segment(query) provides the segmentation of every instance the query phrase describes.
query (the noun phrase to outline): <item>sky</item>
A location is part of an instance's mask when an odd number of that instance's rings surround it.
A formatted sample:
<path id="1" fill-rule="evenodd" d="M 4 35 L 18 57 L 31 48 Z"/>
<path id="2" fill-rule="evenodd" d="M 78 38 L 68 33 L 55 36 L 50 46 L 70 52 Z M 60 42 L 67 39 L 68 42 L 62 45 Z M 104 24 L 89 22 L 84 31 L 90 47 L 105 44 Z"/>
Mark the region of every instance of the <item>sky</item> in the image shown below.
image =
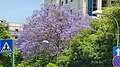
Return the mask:
<path id="1" fill-rule="evenodd" d="M 44 4 L 44 0 L 0 0 L 0 20 L 6 20 L 8 22 L 21 23 L 25 23 L 26 18 L 32 15 L 33 11 L 37 9 L 40 9 L 42 4 Z"/>

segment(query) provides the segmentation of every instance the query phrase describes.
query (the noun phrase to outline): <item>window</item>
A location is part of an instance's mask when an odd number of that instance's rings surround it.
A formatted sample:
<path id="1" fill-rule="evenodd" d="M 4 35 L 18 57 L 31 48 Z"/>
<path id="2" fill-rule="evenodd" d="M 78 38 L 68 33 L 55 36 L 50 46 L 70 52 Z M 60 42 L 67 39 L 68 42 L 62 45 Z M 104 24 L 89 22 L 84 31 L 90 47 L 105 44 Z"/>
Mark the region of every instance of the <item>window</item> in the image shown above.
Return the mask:
<path id="1" fill-rule="evenodd" d="M 63 1 L 61 2 L 62 4 L 63 6 Z"/>
<path id="2" fill-rule="evenodd" d="M 97 1 L 95 0 L 93 0 L 93 10 L 92 8 L 93 11 L 97 10 Z"/>
<path id="3" fill-rule="evenodd" d="M 102 7 L 106 7 L 107 5 L 107 1 L 102 1 Z"/>
<path id="4" fill-rule="evenodd" d="M 93 14 L 92 16 L 97 16 L 97 14 Z"/>
<path id="5" fill-rule="evenodd" d="M 70 10 L 71 15 L 72 14 L 72 10 Z"/>
<path id="6" fill-rule="evenodd" d="M 15 36 L 15 40 L 16 39 L 19 37 Z"/>
<path id="7" fill-rule="evenodd" d="M 2 22 L 4 21 L 0 20 L 1 23 L 4 23 Z"/>
<path id="8" fill-rule="evenodd" d="M 18 29 L 15 29 L 16 32 L 18 32 Z"/>
<path id="9" fill-rule="evenodd" d="M 2 20 L 1 22 L 3 22 Z"/>
<path id="10" fill-rule="evenodd" d="M 111 1 L 111 5 L 112 4 L 116 1 Z"/>
<path id="11" fill-rule="evenodd" d="M 68 0 L 66 0 L 66 5 L 68 2 Z"/>
<path id="12" fill-rule="evenodd" d="M 73 0 L 70 1 L 73 2 Z"/>

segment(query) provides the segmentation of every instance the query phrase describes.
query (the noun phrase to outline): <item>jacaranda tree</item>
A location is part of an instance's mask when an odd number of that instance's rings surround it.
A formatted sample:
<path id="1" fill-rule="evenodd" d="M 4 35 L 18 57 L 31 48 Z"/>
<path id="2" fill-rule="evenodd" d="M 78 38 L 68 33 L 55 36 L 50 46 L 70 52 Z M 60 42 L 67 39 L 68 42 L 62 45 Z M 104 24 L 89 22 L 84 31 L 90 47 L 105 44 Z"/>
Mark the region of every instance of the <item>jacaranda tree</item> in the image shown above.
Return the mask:
<path id="1" fill-rule="evenodd" d="M 68 43 L 72 38 L 73 40 L 74 35 L 80 33 L 80 30 L 87 28 L 90 28 L 89 23 L 90 21 L 91 23 L 92 19 L 90 16 L 86 15 L 85 15 L 78 9 L 67 4 L 62 6 L 58 6 L 54 4 L 46 4 L 48 5 L 44 5 L 44 7 L 39 10 L 35 10 L 32 15 L 31 17 L 27 18 L 26 23 L 23 28 L 23 30 L 17 40 L 17 47 L 20 51 L 21 50 L 23 58 L 28 59 L 32 58 L 34 56 L 40 56 L 48 54 L 46 55 L 51 55 L 52 50 L 49 50 L 47 51 L 48 48 L 51 47 L 50 45 L 52 44 L 52 49 L 54 49 L 56 45 L 57 47 L 59 52 L 57 53 L 60 53 L 63 49 L 67 48 L 68 44 Z M 44 40 L 50 41 L 48 42 L 50 43 L 46 45 L 41 42 Z"/>

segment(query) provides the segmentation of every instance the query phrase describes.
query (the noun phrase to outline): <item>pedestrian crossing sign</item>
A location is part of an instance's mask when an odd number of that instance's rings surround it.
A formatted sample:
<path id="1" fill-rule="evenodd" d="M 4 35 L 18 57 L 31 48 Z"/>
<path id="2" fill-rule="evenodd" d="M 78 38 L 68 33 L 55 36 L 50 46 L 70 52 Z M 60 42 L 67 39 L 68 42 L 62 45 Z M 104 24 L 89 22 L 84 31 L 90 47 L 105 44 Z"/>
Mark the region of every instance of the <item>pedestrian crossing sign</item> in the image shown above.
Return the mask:
<path id="1" fill-rule="evenodd" d="M 13 51 L 12 44 L 13 46 L 12 41 L 13 40 L 0 40 L 0 53 L 11 53 Z"/>

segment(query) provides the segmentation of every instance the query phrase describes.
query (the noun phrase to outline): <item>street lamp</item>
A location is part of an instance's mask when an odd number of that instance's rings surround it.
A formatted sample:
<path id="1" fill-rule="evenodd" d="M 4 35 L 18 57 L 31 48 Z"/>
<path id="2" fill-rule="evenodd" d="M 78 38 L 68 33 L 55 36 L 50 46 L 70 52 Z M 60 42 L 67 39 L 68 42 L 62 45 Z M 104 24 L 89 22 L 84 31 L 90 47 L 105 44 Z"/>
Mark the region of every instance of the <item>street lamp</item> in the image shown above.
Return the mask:
<path id="1" fill-rule="evenodd" d="M 45 40 L 43 40 L 42 43 L 49 43 L 49 41 Z"/>
<path id="2" fill-rule="evenodd" d="M 53 44 L 51 45 L 54 45 L 57 50 L 56 55 L 56 60 L 58 63 L 58 49 L 57 45 Z M 50 42 L 46 40 L 43 40 L 42 43 L 44 44 L 48 44 L 49 43 L 50 45 Z"/>
<path id="3" fill-rule="evenodd" d="M 93 11 L 92 14 L 101 14 L 109 16 L 115 20 L 117 27 L 117 48 L 119 45 L 119 26 L 118 22 L 115 17 L 109 14 L 103 13 L 102 14 L 102 10 L 100 11 L 96 10 L 98 11 Z"/>

